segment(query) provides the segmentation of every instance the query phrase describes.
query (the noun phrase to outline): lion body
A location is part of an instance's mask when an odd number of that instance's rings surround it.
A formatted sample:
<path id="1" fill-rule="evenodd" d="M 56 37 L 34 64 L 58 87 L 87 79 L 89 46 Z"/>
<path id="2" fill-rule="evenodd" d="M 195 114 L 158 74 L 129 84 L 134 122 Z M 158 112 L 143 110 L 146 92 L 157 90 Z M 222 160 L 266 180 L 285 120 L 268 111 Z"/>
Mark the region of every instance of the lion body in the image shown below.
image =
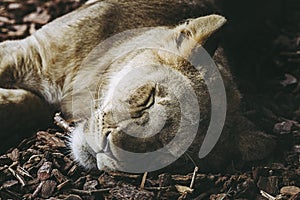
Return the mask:
<path id="1" fill-rule="evenodd" d="M 144 27 L 161 27 L 162 33 L 167 30 L 166 34 L 159 35 L 159 30 L 154 36 L 145 31 L 119 42 L 108 48 L 108 53 L 111 49 L 114 54 L 121 54 L 130 42 L 139 39 L 143 41 L 159 41 L 156 47 L 172 48 L 178 53 L 188 57 L 194 44 L 189 42 L 189 37 L 203 45 L 210 35 L 220 28 L 224 19 L 213 15 L 206 18 L 199 18 L 185 24 L 174 27 L 179 21 L 190 17 L 191 5 L 166 1 L 152 1 L 148 3 L 137 1 L 95 1 L 87 4 L 77 10 L 54 21 L 43 27 L 31 36 L 19 41 L 8 41 L 0 44 L 0 87 L 4 88 L 0 94 L 0 110 L 8 110 L 17 105 L 26 113 L 42 113 L 39 117 L 45 122 L 49 122 L 49 117 L 54 110 L 61 110 L 69 121 L 77 117 L 81 120 L 71 137 L 70 144 L 75 160 L 88 168 L 98 166 L 99 169 L 119 167 L 117 160 L 122 160 L 122 155 L 117 148 L 110 147 L 109 153 L 103 152 L 108 141 L 128 151 L 145 152 L 152 151 L 166 145 L 175 137 L 174 132 L 178 127 L 179 103 L 173 99 L 168 89 L 173 82 L 167 83 L 159 76 L 166 76 L 168 80 L 176 79 L 169 69 L 174 70 L 191 81 L 196 94 L 201 112 L 201 122 L 196 137 L 188 151 L 193 160 L 206 166 L 202 169 L 220 169 L 235 156 L 239 156 L 246 160 L 260 159 L 269 154 L 274 142 L 271 138 L 260 132 L 254 132 L 254 126 L 240 115 L 239 110 L 240 95 L 228 70 L 222 49 L 216 51 L 215 58 L 224 82 L 227 96 L 227 116 L 222 136 L 211 154 L 206 158 L 198 161 L 198 153 L 210 120 L 210 98 L 208 89 L 205 85 L 203 72 L 193 72 L 190 64 L 175 56 L 165 52 L 152 50 L 132 52 L 116 61 L 112 60 L 113 56 L 105 52 L 96 59 L 100 67 L 90 66 L 85 63 L 86 59 L 101 42 L 116 34 L 130 29 Z M 145 64 L 153 66 L 145 69 L 144 75 L 153 73 L 153 83 L 145 82 L 139 87 L 128 89 L 136 83 L 129 78 L 123 91 L 114 92 L 111 88 L 118 88 L 117 82 L 131 70 L 138 71 L 144 69 L 132 66 L 144 66 Z M 166 118 L 168 119 L 161 134 L 145 139 L 137 139 L 126 134 L 124 130 L 134 132 L 139 129 L 131 129 L 137 124 L 143 127 L 140 131 L 149 131 Z M 256 150 L 251 146 L 243 148 L 250 140 L 254 141 L 259 137 L 262 142 L 255 142 L 258 146 Z M 37 106 L 26 110 L 28 99 L 36 102 Z M 24 123 L 37 127 L 33 118 L 27 118 Z M 20 123 L 23 119 L 17 118 L 17 114 L 10 118 L 12 123 Z M 168 69 L 160 71 L 155 71 L 157 65 L 166 65 Z M 191 112 L 184 117 L 189 118 L 194 112 L 194 108 L 187 108 Z M 111 113 L 117 113 L 119 119 L 112 119 Z M 25 98 L 11 98 L 15 95 L 19 97 L 20 91 Z M 246 126 L 245 130 L 241 130 L 235 126 Z M 182 41 L 178 40 L 182 33 L 185 37 Z M 76 94 L 85 98 L 76 100 Z M 151 106 L 144 108 L 152 98 Z M 183 8 L 183 13 L 178 17 L 179 10 Z M 1 117 L 6 118 L 5 112 L 1 112 Z M 10 98 L 11 102 L 4 102 L 5 98 Z M 111 63 L 109 67 L 104 67 L 106 62 Z M 124 115 L 128 110 L 130 117 Z M 1 133 L 1 137 L 10 132 Z M 179 93 L 185 91 L 178 88 Z M 235 124 L 238 120 L 242 124 Z M 164 108 L 166 113 L 161 113 Z M 174 5 L 171 10 L 170 4 Z M 94 83 L 100 80 L 99 84 Z"/>

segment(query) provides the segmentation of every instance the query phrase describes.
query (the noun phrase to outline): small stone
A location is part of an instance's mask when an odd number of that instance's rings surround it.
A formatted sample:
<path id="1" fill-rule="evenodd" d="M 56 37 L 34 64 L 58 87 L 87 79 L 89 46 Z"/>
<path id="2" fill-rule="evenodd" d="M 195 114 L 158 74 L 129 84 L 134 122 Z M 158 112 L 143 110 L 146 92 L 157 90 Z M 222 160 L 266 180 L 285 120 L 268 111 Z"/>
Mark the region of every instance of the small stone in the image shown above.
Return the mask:
<path id="1" fill-rule="evenodd" d="M 86 190 L 96 190 L 96 188 L 98 185 L 98 181 L 96 180 L 90 180 L 92 181 L 88 181 L 84 184 L 83 189 Z"/>
<path id="2" fill-rule="evenodd" d="M 14 25 L 12 26 L 15 31 L 9 31 L 8 34 L 9 36 L 14 37 L 19 37 L 25 35 L 26 32 L 28 27 L 26 24 L 22 24 L 24 25 Z"/>
<path id="3" fill-rule="evenodd" d="M 25 22 L 29 22 L 43 25 L 49 22 L 51 18 L 51 17 L 48 12 L 48 11 L 41 8 L 38 8 L 36 12 L 31 13 L 24 17 L 23 21 Z"/>
<path id="4" fill-rule="evenodd" d="M 179 185 L 175 185 L 176 188 L 178 192 L 182 194 L 187 193 L 192 193 L 193 191 L 194 190 L 186 186 Z"/>
<path id="5" fill-rule="evenodd" d="M 49 179 L 51 175 L 52 167 L 52 162 L 45 162 L 39 169 L 37 173 L 39 180 L 43 181 Z"/>
<path id="6" fill-rule="evenodd" d="M 296 77 L 290 74 L 285 74 L 285 79 L 280 82 L 282 86 L 286 87 L 286 86 L 294 84 L 298 82 L 299 81 L 295 78 Z"/>
<path id="7" fill-rule="evenodd" d="M 283 194 L 292 196 L 297 194 L 300 193 L 300 188 L 295 186 L 285 186 L 280 189 L 280 193 Z"/>
<path id="8" fill-rule="evenodd" d="M 283 121 L 285 122 L 277 123 L 275 124 L 273 130 L 276 133 L 281 134 L 285 134 L 290 133 L 293 125 L 293 122 L 289 121 Z"/>
<path id="9" fill-rule="evenodd" d="M 8 5 L 8 9 L 11 10 L 16 10 L 21 8 L 22 6 L 22 4 L 18 3 L 11 3 Z"/>
<path id="10" fill-rule="evenodd" d="M 54 192 L 57 185 L 57 183 L 55 181 L 51 180 L 47 180 L 43 185 L 40 192 L 42 198 L 48 198 L 53 195 Z"/>
<path id="11" fill-rule="evenodd" d="M 293 149 L 295 153 L 300 153 L 300 145 L 294 145 Z"/>
<path id="12" fill-rule="evenodd" d="M 2 22 L 8 24 L 15 24 L 15 20 L 7 18 L 8 17 L 0 16 L 0 22 Z"/>
<path id="13" fill-rule="evenodd" d="M 18 149 L 16 148 L 14 149 L 13 150 L 13 151 L 7 155 L 13 162 L 14 160 L 14 162 L 19 160 L 20 153 Z"/>

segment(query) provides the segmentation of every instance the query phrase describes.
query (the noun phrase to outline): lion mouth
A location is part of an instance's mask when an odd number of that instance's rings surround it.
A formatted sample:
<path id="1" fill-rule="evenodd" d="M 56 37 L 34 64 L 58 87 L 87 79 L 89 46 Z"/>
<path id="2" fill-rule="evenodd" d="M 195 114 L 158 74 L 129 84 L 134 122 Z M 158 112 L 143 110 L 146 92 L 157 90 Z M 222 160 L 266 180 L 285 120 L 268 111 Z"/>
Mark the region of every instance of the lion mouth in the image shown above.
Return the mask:
<path id="1" fill-rule="evenodd" d="M 119 162 L 117 158 L 114 155 L 111 150 L 110 145 L 110 143 L 107 139 L 104 149 L 100 151 L 96 154 L 96 158 L 97 166 L 99 170 L 116 169 L 116 166 L 117 168 Z"/>
<path id="2" fill-rule="evenodd" d="M 100 151 L 96 154 L 104 154 L 108 157 L 114 160 L 114 161 L 118 161 L 118 160 L 114 155 L 111 150 L 110 145 L 110 143 L 108 139 L 105 140 L 105 145 L 103 149 L 103 150 Z"/>

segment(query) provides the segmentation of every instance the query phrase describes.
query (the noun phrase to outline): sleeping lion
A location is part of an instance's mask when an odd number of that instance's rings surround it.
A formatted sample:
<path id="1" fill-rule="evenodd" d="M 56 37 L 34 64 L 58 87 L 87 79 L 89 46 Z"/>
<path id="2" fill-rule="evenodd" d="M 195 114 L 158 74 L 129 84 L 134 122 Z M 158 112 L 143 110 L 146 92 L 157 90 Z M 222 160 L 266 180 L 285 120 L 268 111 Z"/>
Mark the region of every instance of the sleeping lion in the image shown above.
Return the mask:
<path id="1" fill-rule="evenodd" d="M 173 1 L 123 1 L 91 1 L 75 11 L 57 19 L 43 27 L 32 35 L 22 40 L 1 42 L 0 47 L 0 119 L 6 125 L 1 125 L 1 138 L 13 137 L 11 134 L 30 128 L 32 123 L 47 124 L 54 111 L 60 110 L 66 119 L 75 122 L 75 128 L 70 135 L 69 144 L 74 160 L 88 169 L 93 168 L 119 170 L 130 172 L 138 172 L 158 170 L 173 163 L 174 166 L 199 165 L 202 170 L 222 170 L 233 160 L 253 161 L 262 159 L 269 155 L 276 143 L 272 137 L 257 130 L 255 126 L 241 115 L 239 109 L 240 95 L 233 81 L 221 48 L 214 48 L 210 40 L 215 40 L 214 36 L 227 21 L 223 16 L 213 14 L 191 19 L 187 14 L 181 13 L 181 19 L 187 19 L 183 24 L 175 12 L 169 11 L 173 5 L 174 11 L 182 5 Z M 211 60 L 209 53 L 213 58 L 215 62 Z"/>

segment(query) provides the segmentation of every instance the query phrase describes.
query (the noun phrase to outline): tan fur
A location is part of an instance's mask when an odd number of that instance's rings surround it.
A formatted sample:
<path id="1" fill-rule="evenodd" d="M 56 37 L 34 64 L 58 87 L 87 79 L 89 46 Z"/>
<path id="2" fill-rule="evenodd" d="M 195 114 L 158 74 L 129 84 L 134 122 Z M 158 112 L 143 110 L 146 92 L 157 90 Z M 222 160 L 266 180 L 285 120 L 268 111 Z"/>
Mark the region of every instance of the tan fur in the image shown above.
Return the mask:
<path id="1" fill-rule="evenodd" d="M 96 1 L 88 4 L 79 9 L 56 20 L 47 25 L 28 38 L 18 41 L 8 41 L 0 44 L 0 87 L 22 89 L 24 94 L 40 103 L 47 102 L 50 108 L 59 109 L 69 118 L 78 117 L 83 121 L 78 125 L 72 136 L 70 145 L 75 159 L 87 168 L 91 168 L 97 166 L 101 169 L 120 165 L 115 159 L 122 159 L 122 154 L 113 148 L 107 153 L 101 153 L 105 149 L 107 142 L 116 144 L 123 149 L 138 152 L 143 152 L 157 149 L 166 144 L 174 137 L 175 131 L 178 127 L 179 103 L 170 93 L 168 84 L 163 81 L 153 82 L 146 82 L 139 87 L 130 89 L 130 79 L 127 87 L 122 91 L 115 93 L 116 83 L 119 77 L 128 70 L 146 63 L 156 65 L 166 65 L 169 69 L 156 72 L 155 67 L 145 69 L 145 75 L 168 75 L 172 78 L 171 69 L 177 71 L 181 76 L 189 79 L 199 101 L 199 105 L 203 119 L 196 138 L 189 150 L 189 154 L 196 162 L 205 163 L 203 169 L 212 167 L 216 169 L 222 168 L 226 162 L 231 161 L 234 155 L 238 155 L 247 160 L 260 159 L 269 154 L 274 144 L 273 140 L 264 134 L 247 129 L 243 130 L 237 129 L 236 121 L 242 118 L 239 113 L 240 94 L 237 90 L 230 73 L 224 66 L 226 64 L 223 58 L 222 50 L 218 50 L 215 56 L 220 71 L 223 77 L 228 99 L 228 114 L 222 136 L 216 147 L 210 155 L 203 160 L 198 160 L 197 156 L 209 122 L 210 110 L 210 98 L 203 79 L 206 70 L 196 72 L 188 62 L 169 53 L 153 50 L 143 50 L 131 53 L 117 62 L 113 62 L 109 69 L 94 68 L 90 66 L 81 67 L 82 62 L 99 43 L 112 35 L 128 29 L 149 26 L 158 26 L 175 24 L 174 19 L 181 5 L 172 1 L 151 1 L 147 3 L 140 1 Z M 110 48 L 113 53 L 119 53 L 126 45 L 140 37 L 145 40 L 156 41 L 163 47 L 172 48 L 179 53 L 188 57 L 193 49 L 193 40 L 203 45 L 209 37 L 221 27 L 226 20 L 217 14 L 195 19 L 175 27 L 163 26 L 151 30 L 169 30 L 166 35 L 152 35 L 146 32 L 116 44 Z M 165 117 L 169 126 L 158 134 L 146 139 L 137 139 L 124 133 L 123 129 L 133 132 L 150 130 L 145 127 L 156 128 Z M 91 96 L 86 95 L 86 103 L 91 97 L 98 101 L 96 105 L 84 104 L 80 102 L 72 102 L 73 94 L 89 94 L 84 90 L 93 85 L 100 72 L 103 76 L 98 91 L 91 91 Z M 77 74 L 82 81 L 78 91 L 72 91 Z M 245 143 L 260 138 L 259 150 L 254 149 L 255 143 L 245 147 Z M 110 59 L 109 54 L 105 55 L 97 60 L 102 63 Z M 24 100 L 18 98 L 13 100 L 15 104 L 20 105 Z M 130 112 L 130 117 L 124 114 L 128 108 Z M 178 42 L 181 34 L 185 36 L 182 41 Z M 118 114 L 117 121 L 111 114 Z M 248 124 L 248 120 L 242 120 L 244 124 Z M 39 106 L 34 112 L 42 110 Z M 181 17 L 189 17 L 183 13 Z M 0 106 L 6 103 L 0 101 Z M 194 108 L 189 108 L 192 114 Z M 166 113 L 160 112 L 164 108 Z M 174 9 L 169 4 L 174 4 Z M 0 95 L 5 96 L 4 91 Z M 6 117 L 1 113 L 0 117 Z"/>

